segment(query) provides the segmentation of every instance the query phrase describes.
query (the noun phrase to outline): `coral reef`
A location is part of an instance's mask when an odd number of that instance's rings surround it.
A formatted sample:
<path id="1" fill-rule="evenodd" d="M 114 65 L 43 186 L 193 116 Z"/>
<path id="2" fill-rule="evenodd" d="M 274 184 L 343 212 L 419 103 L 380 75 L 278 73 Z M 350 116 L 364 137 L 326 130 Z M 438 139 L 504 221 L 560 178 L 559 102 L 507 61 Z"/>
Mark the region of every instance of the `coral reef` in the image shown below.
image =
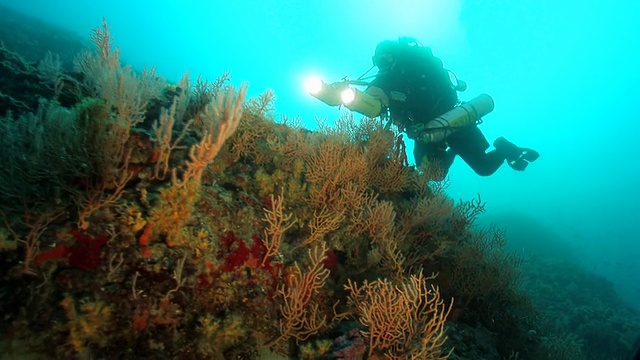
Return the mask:
<path id="1" fill-rule="evenodd" d="M 39 67 L 18 68 L 33 73 L 41 92 L 49 94 L 35 106 L 12 106 L 0 120 L 1 167 L 0 172 L 0 261 L 1 267 L 0 304 L 3 353 L 20 354 L 27 350 L 44 358 L 98 358 L 261 359 L 269 352 L 302 359 L 437 359 L 550 358 L 538 341 L 544 336 L 528 298 L 519 291 L 518 259 L 505 251 L 500 231 L 472 229 L 474 218 L 484 210 L 481 198 L 455 204 L 444 193 L 444 183 L 434 182 L 434 169 L 408 167 L 400 135 L 377 119 L 356 119 L 347 114 L 333 127 L 319 126 L 318 131 L 307 131 L 290 118 L 273 119 L 273 92 L 247 100 L 245 85 L 232 86 L 228 72 L 209 84 L 199 79 L 192 85 L 187 75 L 176 85 L 168 85 L 152 68 L 140 73 L 121 63 L 106 22 L 90 36 L 95 48 L 77 58 L 79 78 L 58 72 L 72 99 L 39 75 Z M 3 59 L 20 59 L 19 55 L 2 48 Z M 468 336 L 478 328 L 489 329 L 481 336 Z"/>

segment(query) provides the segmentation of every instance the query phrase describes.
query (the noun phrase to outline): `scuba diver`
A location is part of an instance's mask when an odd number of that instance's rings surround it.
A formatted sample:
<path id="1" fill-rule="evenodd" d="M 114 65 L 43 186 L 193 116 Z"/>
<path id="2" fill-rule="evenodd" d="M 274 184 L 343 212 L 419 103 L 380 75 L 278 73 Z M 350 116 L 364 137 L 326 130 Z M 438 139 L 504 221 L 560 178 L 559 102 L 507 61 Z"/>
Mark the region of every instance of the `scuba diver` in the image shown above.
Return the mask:
<path id="1" fill-rule="evenodd" d="M 532 149 L 519 147 L 502 137 L 497 138 L 493 144 L 495 149 L 488 152 L 489 143 L 477 125 L 481 122 L 479 117 L 493 110 L 493 102 L 487 94 L 481 100 L 488 109 L 475 119 L 461 126 L 451 126 L 444 115 L 455 108 L 469 112 L 474 110 L 471 101 L 468 109 L 458 100 L 457 91 L 464 91 L 467 85 L 453 76 L 455 85 L 449 71 L 444 68 L 442 61 L 433 55 L 431 49 L 420 45 L 414 39 L 401 38 L 396 41 L 388 40 L 381 42 L 376 48 L 372 61 L 378 72 L 364 92 L 381 102 L 381 113 L 383 117 L 390 116 L 390 120 L 411 139 L 415 141 L 414 155 L 417 166 L 427 162 L 437 164 L 440 168 L 439 180 L 444 179 L 457 154 L 480 176 L 490 176 L 506 161 L 511 168 L 523 172 L 529 163 L 535 161 L 539 157 L 539 153 Z M 434 137 L 428 130 L 440 130 L 440 136 Z M 462 114 L 468 119 L 473 117 Z"/>

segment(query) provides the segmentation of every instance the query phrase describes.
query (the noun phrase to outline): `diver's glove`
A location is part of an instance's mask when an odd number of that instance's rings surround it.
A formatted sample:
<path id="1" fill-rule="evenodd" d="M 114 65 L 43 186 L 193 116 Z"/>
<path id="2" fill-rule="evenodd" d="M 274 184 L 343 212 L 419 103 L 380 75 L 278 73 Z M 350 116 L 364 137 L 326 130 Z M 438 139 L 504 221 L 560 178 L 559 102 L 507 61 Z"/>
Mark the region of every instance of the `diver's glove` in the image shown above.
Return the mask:
<path id="1" fill-rule="evenodd" d="M 494 142 L 494 146 L 497 152 L 498 152 L 504 156 L 509 166 L 515 170 L 520 171 L 524 171 L 530 162 L 537 160 L 540 155 L 538 152 L 532 149 L 519 147 L 505 139 L 504 137 L 499 137 Z"/>

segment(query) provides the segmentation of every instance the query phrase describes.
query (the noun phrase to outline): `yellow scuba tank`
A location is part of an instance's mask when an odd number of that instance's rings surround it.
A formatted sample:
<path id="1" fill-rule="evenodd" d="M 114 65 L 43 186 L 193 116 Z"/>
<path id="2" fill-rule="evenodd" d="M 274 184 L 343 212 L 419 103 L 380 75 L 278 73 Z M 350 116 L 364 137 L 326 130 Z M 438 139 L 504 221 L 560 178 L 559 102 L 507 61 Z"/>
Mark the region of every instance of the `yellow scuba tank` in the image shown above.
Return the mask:
<path id="1" fill-rule="evenodd" d="M 494 101 L 488 94 L 482 94 L 463 104 L 456 107 L 442 115 L 428 122 L 423 129 L 419 139 L 426 143 L 441 141 L 451 134 L 463 127 L 476 123 L 484 116 L 491 112 L 494 108 Z"/>

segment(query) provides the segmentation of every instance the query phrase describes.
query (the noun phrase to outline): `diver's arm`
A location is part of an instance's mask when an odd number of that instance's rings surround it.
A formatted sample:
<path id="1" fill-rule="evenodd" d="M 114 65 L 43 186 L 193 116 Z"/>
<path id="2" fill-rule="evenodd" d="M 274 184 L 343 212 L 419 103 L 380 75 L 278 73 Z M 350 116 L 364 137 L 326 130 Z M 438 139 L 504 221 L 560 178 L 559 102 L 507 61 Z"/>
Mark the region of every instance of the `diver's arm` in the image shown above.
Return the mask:
<path id="1" fill-rule="evenodd" d="M 389 98 L 388 96 L 382 88 L 375 86 L 369 86 L 364 92 L 370 95 L 374 98 L 380 101 L 383 107 L 387 107 L 389 104 Z"/>
<path id="2" fill-rule="evenodd" d="M 357 100 L 352 103 L 345 104 L 346 107 L 353 111 L 355 111 L 372 118 L 384 114 L 389 102 L 389 99 L 387 95 L 381 88 L 374 86 L 369 86 L 364 92 L 358 91 L 361 94 L 354 96 Z"/>

